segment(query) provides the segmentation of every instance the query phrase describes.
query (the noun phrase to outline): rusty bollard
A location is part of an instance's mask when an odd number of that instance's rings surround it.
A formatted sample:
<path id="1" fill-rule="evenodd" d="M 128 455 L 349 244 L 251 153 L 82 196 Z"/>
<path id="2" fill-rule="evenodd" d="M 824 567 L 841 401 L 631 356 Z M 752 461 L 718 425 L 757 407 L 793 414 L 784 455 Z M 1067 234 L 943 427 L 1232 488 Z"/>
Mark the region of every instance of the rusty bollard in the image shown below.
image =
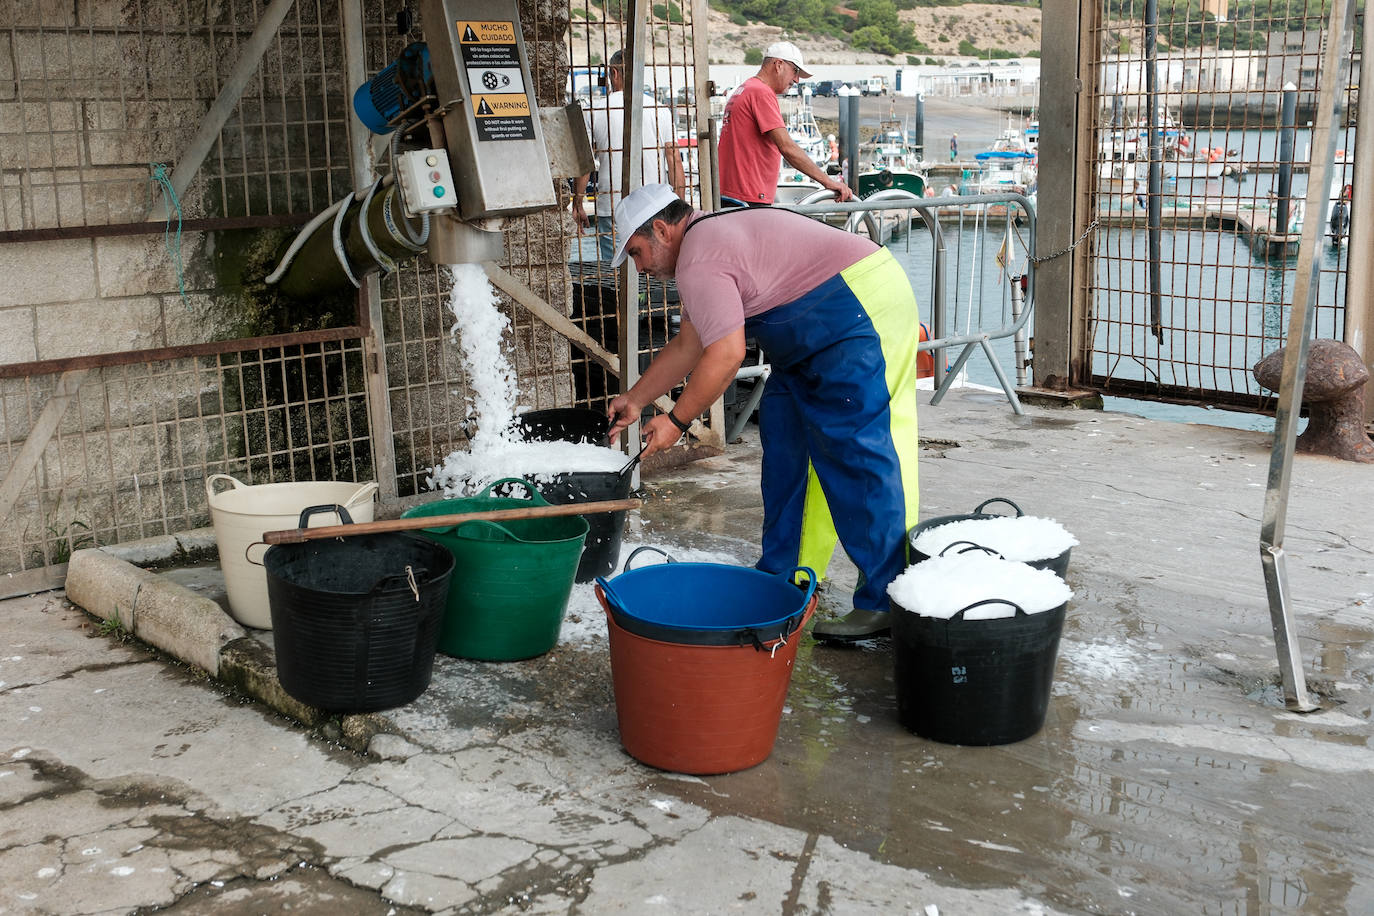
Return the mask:
<path id="1" fill-rule="evenodd" d="M 1303 391 L 1303 401 L 1309 412 L 1307 429 L 1296 439 L 1296 450 L 1349 460 L 1374 463 L 1374 445 L 1365 429 L 1364 414 L 1364 393 L 1370 374 L 1357 351 L 1345 343 L 1333 340 L 1318 339 L 1311 341 Z M 1286 347 L 1282 347 L 1263 357 L 1252 368 L 1253 375 L 1261 386 L 1274 391 L 1279 391 Z"/>

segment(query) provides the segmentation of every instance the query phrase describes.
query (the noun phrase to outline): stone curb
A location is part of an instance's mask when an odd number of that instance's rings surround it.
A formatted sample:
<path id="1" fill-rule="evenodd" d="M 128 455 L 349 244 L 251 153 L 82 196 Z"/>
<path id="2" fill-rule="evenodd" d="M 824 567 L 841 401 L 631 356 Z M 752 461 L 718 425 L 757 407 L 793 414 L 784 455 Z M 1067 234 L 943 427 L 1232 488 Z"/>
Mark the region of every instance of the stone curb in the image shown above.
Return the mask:
<path id="1" fill-rule="evenodd" d="M 68 599 L 103 620 L 115 621 L 137 638 L 185 662 L 200 667 L 216 678 L 219 674 L 220 649 L 229 642 L 246 636 L 244 629 L 230 618 L 214 601 L 196 594 L 189 589 L 133 564 L 100 548 L 89 548 L 73 553 L 68 566 L 66 589 Z"/>
<path id="2" fill-rule="evenodd" d="M 294 699 L 283 688 L 277 675 L 274 651 L 231 618 L 219 604 L 152 571 L 137 566 L 134 562 L 156 563 L 215 547 L 212 529 L 200 529 L 194 532 L 151 538 L 114 547 L 84 549 L 74 553 L 69 561 L 65 589 L 69 601 L 101 620 L 115 621 L 134 637 L 183 662 L 201 668 L 225 686 L 311 728 L 322 727 L 330 737 L 359 752 L 368 752 L 375 736 L 399 733 L 387 717 L 377 714 L 341 715 L 334 726 L 335 715 Z"/>

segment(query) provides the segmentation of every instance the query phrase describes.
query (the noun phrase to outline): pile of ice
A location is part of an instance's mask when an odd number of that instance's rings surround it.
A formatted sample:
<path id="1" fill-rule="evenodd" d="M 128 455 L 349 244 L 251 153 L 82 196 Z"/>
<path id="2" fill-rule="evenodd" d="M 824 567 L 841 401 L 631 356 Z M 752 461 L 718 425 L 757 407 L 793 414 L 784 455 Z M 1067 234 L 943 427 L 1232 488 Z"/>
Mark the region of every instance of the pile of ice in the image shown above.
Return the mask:
<path id="1" fill-rule="evenodd" d="M 914 549 L 929 557 L 939 557 L 948 546 L 956 542 L 968 541 L 996 552 L 1006 559 L 1021 562 L 1034 562 L 1058 557 L 1080 542 L 1054 519 L 1029 516 L 991 516 L 984 518 L 959 520 L 931 528 L 920 533 L 912 543 Z"/>
<path id="2" fill-rule="evenodd" d="M 990 599 L 1013 602 L 1028 614 L 1041 613 L 1055 609 L 1070 600 L 1072 592 L 1062 579 L 1052 571 L 1034 568 L 1025 564 L 980 553 L 971 553 L 932 558 L 909 567 L 888 586 L 888 595 L 898 608 L 926 617 L 946 619 L 975 603 Z M 1005 602 L 981 606 L 964 614 L 963 620 L 984 620 L 1014 616 L 1015 608 Z"/>
<path id="3" fill-rule="evenodd" d="M 444 497 L 473 496 L 497 480 L 516 476 L 545 484 L 566 473 L 619 471 L 628 461 L 621 451 L 596 445 L 523 440 L 516 418 L 517 378 L 500 344 L 510 321 L 497 307 L 497 298 L 482 267 L 477 264 L 451 265 L 453 284 L 448 306 L 455 319 L 449 334 L 460 347 L 470 384 L 466 407 L 468 414 L 477 417 L 476 431 L 471 435 L 468 451 L 454 451 L 432 470 L 426 481 L 428 488 L 442 490 Z"/>

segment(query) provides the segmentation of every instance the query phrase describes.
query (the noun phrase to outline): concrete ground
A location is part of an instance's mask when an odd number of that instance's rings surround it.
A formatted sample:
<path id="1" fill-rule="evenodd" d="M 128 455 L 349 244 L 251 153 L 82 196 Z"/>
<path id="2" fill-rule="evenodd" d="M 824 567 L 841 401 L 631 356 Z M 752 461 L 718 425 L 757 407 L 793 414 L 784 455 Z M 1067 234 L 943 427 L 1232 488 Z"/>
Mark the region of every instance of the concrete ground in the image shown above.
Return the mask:
<path id="1" fill-rule="evenodd" d="M 954 391 L 939 407 L 922 406 L 922 518 L 967 512 L 988 496 L 1009 496 L 1031 514 L 1056 518 L 1078 537 L 1067 578 L 1073 587 L 1047 720 L 1040 733 L 1018 744 L 981 748 L 944 745 L 912 735 L 896 719 L 890 640 L 842 650 L 802 639 L 775 748 L 760 766 L 727 776 L 687 777 L 646 768 L 621 751 L 603 621 L 585 585 L 576 587 L 559 647 L 534 661 L 497 664 L 439 658 L 431 686 L 414 704 L 376 716 L 317 719 L 311 728 L 257 701 L 264 681 L 224 686 L 245 646 L 270 643 L 270 633 L 241 637 L 232 624 L 188 624 L 219 596 L 215 569 L 182 569 L 133 586 L 115 624 L 98 622 L 55 591 L 0 603 L 0 913 L 492 913 L 1365 913 L 1374 911 L 1374 574 L 1373 467 L 1298 457 L 1285 542 L 1301 657 L 1321 711 L 1305 715 L 1284 709 L 1257 546 L 1270 447 L 1264 433 L 1150 421 L 1124 414 L 1029 407 L 1018 419 L 1000 395 Z M 749 440 L 716 457 L 651 478 L 625 541 L 662 546 L 681 557 L 754 561 L 759 520 L 758 451 Z M 74 556 L 68 593 L 94 595 L 124 573 Z M 125 637 L 130 628 L 166 645 L 222 646 L 218 658 L 192 666 Z"/>

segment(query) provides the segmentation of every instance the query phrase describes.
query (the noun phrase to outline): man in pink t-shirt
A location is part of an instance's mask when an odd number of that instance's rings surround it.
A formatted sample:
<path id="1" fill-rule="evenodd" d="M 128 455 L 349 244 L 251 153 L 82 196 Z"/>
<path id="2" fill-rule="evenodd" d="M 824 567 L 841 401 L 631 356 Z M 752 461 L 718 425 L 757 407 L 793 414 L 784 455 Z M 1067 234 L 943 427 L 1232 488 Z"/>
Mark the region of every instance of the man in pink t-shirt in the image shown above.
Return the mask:
<path id="1" fill-rule="evenodd" d="M 718 147 L 722 203 L 755 206 L 771 205 L 774 201 L 782 159 L 835 194 L 837 201 L 853 199 L 853 191 L 843 182 L 830 176 L 807 155 L 789 134 L 781 114 L 777 97 L 793 84 L 811 75 L 803 69 L 801 51 L 791 42 L 776 42 L 768 48 L 760 71 L 739 87 L 726 102 Z"/>
<path id="2" fill-rule="evenodd" d="M 906 532 L 918 522 L 916 392 L 919 315 L 910 281 L 890 251 L 868 240 L 784 209 L 746 208 L 704 214 L 679 199 L 666 184 L 645 185 L 623 198 L 614 213 L 619 244 L 612 267 L 631 256 L 642 273 L 675 278 L 683 314 L 679 332 L 661 349 L 633 386 L 610 403 L 611 437 L 641 417 L 644 409 L 687 377 L 687 383 L 672 409 L 644 422 L 645 457 L 671 447 L 730 385 L 744 357 L 747 337 L 755 338 L 772 367 L 759 406 L 764 518 L 758 569 L 774 574 L 824 574 L 838 539 L 860 572 L 851 612 L 815 624 L 812 634 L 829 641 L 849 641 L 881 635 L 891 629 L 887 587 L 904 568 Z"/>

